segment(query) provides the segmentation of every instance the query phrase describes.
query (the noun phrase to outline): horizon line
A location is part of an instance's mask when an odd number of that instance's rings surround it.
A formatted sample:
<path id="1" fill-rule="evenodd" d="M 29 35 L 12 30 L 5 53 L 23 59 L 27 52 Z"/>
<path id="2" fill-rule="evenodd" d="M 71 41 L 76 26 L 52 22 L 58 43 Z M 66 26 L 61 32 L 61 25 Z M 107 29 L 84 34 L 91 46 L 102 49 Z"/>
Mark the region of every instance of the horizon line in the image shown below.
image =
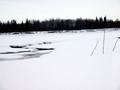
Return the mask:
<path id="1" fill-rule="evenodd" d="M 104 19 L 102 18 L 106 17 L 107 20 L 118 21 L 116 20 L 120 21 L 120 19 L 118 18 L 114 19 L 110 18 L 107 18 L 107 16 L 102 16 L 98 17 L 97 16 L 94 18 L 86 18 L 88 17 L 84 18 L 83 17 L 71 18 L 59 18 L 61 17 L 53 18 L 48 18 L 41 20 L 43 19 L 34 19 L 26 18 L 22 20 L 18 20 L 14 18 L 12 19 L 7 20 L 3 21 L 5 20 L 0 20 L 0 22 L 6 23 L 7 22 L 14 20 L 17 22 L 22 23 L 20 22 L 25 22 L 27 20 L 32 21 L 36 20 L 34 21 L 43 21 L 56 20 L 58 19 L 63 20 L 69 20 L 67 19 L 72 20 L 81 19 L 86 20 L 84 19 L 91 20 L 95 20 L 96 18 L 100 19 L 100 18 Z"/>

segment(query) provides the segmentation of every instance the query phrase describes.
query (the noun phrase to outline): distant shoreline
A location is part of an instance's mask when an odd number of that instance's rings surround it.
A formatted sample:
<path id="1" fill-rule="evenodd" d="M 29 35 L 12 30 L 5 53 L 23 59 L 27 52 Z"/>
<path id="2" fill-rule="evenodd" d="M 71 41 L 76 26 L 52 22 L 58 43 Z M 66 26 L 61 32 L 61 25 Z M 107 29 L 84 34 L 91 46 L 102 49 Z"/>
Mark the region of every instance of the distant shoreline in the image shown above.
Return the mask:
<path id="1" fill-rule="evenodd" d="M 12 20 L 5 23 L 1 22 L 0 23 L 0 33 L 15 32 L 23 32 L 38 31 L 51 31 L 55 32 L 58 31 L 62 31 L 67 30 L 65 31 L 81 30 L 85 29 L 89 30 L 94 29 L 112 28 L 120 28 L 120 21 L 118 20 L 114 21 L 112 20 L 108 20 L 106 16 L 105 17 L 101 18 L 103 17 L 97 18 L 96 16 L 96 19 L 84 19 L 80 18 L 74 19 L 53 19 L 41 21 L 39 20 L 28 20 L 27 18 L 25 22 L 17 23 L 17 21 L 16 20 Z"/>

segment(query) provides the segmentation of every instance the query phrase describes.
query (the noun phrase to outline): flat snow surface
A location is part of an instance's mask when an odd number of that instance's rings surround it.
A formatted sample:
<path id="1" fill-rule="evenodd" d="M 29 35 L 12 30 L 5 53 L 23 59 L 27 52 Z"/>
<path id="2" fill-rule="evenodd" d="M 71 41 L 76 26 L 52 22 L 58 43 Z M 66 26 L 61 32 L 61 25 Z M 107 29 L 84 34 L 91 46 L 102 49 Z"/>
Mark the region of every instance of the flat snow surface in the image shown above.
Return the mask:
<path id="1" fill-rule="evenodd" d="M 102 30 L 95 32 L 95 30 L 91 32 L 81 31 L 80 33 L 79 31 L 75 32 L 55 33 L 51 33 L 43 32 L 39 33 L 23 34 L 1 34 L 0 37 L 0 90 L 120 90 L 120 41 L 118 40 L 115 47 L 115 43 L 120 35 L 120 31 L 119 30 L 111 29 L 106 29 L 105 38 L 104 55 L 103 52 L 103 41 L 104 31 Z"/>

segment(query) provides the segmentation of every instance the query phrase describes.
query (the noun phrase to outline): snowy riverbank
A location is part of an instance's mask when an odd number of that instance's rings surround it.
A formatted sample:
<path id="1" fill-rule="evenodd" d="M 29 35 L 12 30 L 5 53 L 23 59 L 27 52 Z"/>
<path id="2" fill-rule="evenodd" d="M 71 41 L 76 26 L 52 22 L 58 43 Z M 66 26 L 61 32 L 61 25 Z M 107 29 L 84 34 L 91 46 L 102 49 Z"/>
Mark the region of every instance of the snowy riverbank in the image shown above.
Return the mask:
<path id="1" fill-rule="evenodd" d="M 115 45 L 115 43 L 117 39 L 120 35 L 120 31 L 107 31 L 106 29 L 105 45 L 104 50 L 104 54 L 102 53 L 103 47 L 103 31 L 93 32 L 82 32 L 74 33 L 70 32 L 64 33 L 49 33 L 43 32 L 45 33 L 23 34 L 18 34 L 12 35 L 6 34 L 0 35 L 0 90 L 119 90 L 120 88 L 120 59 L 119 61 L 120 55 L 120 42 L 118 41 L 114 50 L 113 52 L 113 49 Z M 91 54 L 95 46 L 96 46 L 94 52 L 91 57 Z M 96 45 L 97 42 L 99 42 L 97 46 Z M 26 52 L 21 52 L 21 51 L 25 51 Z M 16 52 L 20 52 L 21 53 L 16 53 Z"/>

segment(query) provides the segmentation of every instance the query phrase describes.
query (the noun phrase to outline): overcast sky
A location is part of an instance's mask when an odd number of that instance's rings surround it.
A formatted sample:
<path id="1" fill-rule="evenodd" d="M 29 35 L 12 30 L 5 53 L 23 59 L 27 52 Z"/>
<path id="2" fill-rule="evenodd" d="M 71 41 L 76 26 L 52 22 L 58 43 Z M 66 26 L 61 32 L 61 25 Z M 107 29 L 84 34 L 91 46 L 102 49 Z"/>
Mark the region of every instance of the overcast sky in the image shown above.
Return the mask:
<path id="1" fill-rule="evenodd" d="M 92 18 L 94 19 L 97 15 L 98 17 L 103 16 L 107 16 L 109 18 L 114 19 L 119 18 L 120 20 L 120 0 L 0 0 L 0 19 L 1 21 L 5 21 L 13 19 L 16 19 L 18 21 L 25 20 L 26 18 L 31 19 L 38 19 L 42 20 L 52 18 L 69 18 L 73 19 L 81 17 L 84 18 Z"/>

